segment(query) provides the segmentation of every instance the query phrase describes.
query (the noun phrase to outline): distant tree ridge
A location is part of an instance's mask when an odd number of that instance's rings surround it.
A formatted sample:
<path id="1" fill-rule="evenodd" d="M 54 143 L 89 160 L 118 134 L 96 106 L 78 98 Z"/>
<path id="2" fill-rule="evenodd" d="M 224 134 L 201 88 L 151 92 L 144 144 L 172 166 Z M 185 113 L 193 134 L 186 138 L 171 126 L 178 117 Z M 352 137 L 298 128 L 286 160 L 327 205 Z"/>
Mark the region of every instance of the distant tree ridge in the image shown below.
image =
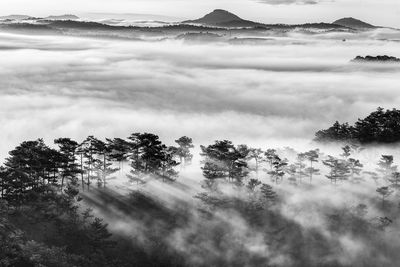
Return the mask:
<path id="1" fill-rule="evenodd" d="M 384 55 L 382 56 L 368 56 L 370 55 L 363 57 L 362 56 L 358 56 L 354 59 L 351 61 L 356 63 L 361 62 L 373 62 L 382 63 L 386 62 L 391 63 L 400 63 L 400 58 L 398 58 L 391 56 Z"/>
<path id="2" fill-rule="evenodd" d="M 363 144 L 376 143 L 395 143 L 400 141 L 400 110 L 394 109 L 385 111 L 384 109 L 379 107 L 378 109 L 363 119 L 359 119 L 353 126 L 348 123 L 344 123 L 342 124 L 337 121 L 329 128 L 325 130 L 321 130 L 316 133 L 315 141 L 320 142 L 333 142 L 337 141 L 344 142 L 358 142 Z"/>

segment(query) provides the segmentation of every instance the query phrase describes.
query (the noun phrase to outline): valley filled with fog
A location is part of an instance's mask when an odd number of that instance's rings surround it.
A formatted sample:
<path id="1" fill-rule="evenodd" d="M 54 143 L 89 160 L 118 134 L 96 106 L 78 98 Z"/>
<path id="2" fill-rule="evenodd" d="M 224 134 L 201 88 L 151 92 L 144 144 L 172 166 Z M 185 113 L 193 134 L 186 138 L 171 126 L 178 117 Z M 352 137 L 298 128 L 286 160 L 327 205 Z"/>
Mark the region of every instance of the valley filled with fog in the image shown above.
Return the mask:
<path id="1" fill-rule="evenodd" d="M 0 106 L 2 130 L 1 155 L 23 140 L 42 137 L 50 141 L 57 136 L 68 136 L 80 140 L 90 132 L 102 137 L 126 136 L 135 131 L 148 131 L 157 133 L 167 142 L 171 142 L 178 136 L 184 134 L 192 137 L 198 145 L 221 139 L 227 139 L 256 146 L 307 145 L 313 138 L 316 131 L 331 125 L 334 121 L 353 122 L 379 107 L 391 109 L 400 101 L 400 92 L 398 88 L 400 67 L 395 64 L 355 64 L 349 62 L 358 55 L 387 55 L 399 56 L 400 43 L 389 39 L 400 40 L 400 33 L 383 29 L 363 33 L 329 33 L 313 35 L 290 33 L 283 37 L 272 37 L 266 41 L 254 38 L 252 43 L 238 44 L 223 42 L 201 43 L 170 40 L 151 42 L 57 36 L 20 35 L 5 33 L 0 33 L 1 77 Z"/>
<path id="2" fill-rule="evenodd" d="M 315 133 L 338 122 L 352 124 L 381 107 L 389 110 L 400 107 L 400 63 L 363 63 L 351 61 L 358 56 L 377 55 L 400 57 L 400 30 L 386 28 L 377 28 L 366 30 L 328 30 L 296 28 L 288 30 L 249 29 L 188 33 L 172 26 L 172 30 L 126 28 L 121 32 L 81 29 L 60 27 L 64 34 L 58 32 L 0 31 L 0 159 L 6 161 L 5 177 L 13 177 L 23 166 L 16 164 L 19 155 L 33 155 L 41 160 L 53 148 L 71 158 L 52 170 L 28 171 L 43 186 L 49 186 L 71 206 L 77 204 L 80 208 L 53 212 L 61 221 L 78 210 L 91 207 L 94 215 L 103 219 L 118 244 L 116 251 L 106 249 L 108 234 L 101 235 L 98 251 L 85 254 L 65 235 L 68 245 L 36 233 L 57 228 L 46 221 L 46 230 L 25 230 L 29 239 L 65 249 L 59 253 L 68 266 L 136 266 L 395 266 L 399 259 L 399 192 L 400 174 L 394 166 L 400 164 L 400 155 L 397 143 L 381 144 L 347 144 L 348 139 L 325 143 L 315 143 Z M 151 145 L 143 142 L 147 139 L 165 144 L 159 166 L 150 172 L 145 159 L 134 158 Z M 126 156 L 117 160 L 108 157 L 117 150 L 116 138 L 128 139 Z M 194 145 L 185 147 L 189 154 L 176 158 L 182 145 L 175 140 L 183 136 L 191 137 Z M 4 193 L 13 208 L 31 210 L 30 204 L 15 201 L 11 190 Z M 68 252 L 89 259 L 85 264 L 67 264 L 82 259 L 70 258 Z M 220 149 L 229 156 L 221 160 L 212 153 Z M 69 155 L 63 150 L 63 141 L 74 147 Z M 59 137 L 75 139 L 77 144 L 65 140 L 53 143 Z M 131 133 L 154 133 L 157 138 Z M 92 218 L 84 213 L 84 221 L 78 228 Z M 248 148 L 262 148 L 258 155 Z M 99 143 L 112 149 L 98 150 Z M 44 139 L 31 144 L 20 145 L 40 138 Z M 233 143 L 219 143 L 215 140 L 229 140 Z M 70 191 L 74 186 L 79 189 L 75 195 Z M 28 185 L 28 189 L 34 191 L 36 185 Z M 116 257 L 127 265 L 114 262 Z M 29 242 L 22 247 L 29 251 Z M 47 196 L 49 190 L 39 192 Z"/>

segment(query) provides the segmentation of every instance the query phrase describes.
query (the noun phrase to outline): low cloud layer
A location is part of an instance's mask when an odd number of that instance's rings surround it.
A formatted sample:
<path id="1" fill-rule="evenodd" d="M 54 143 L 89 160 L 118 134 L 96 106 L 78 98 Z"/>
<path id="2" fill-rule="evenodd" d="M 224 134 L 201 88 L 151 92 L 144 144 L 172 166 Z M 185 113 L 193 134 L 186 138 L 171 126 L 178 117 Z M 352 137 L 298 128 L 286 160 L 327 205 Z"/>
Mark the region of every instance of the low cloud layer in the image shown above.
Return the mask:
<path id="1" fill-rule="evenodd" d="M 386 54 L 399 57 L 400 43 L 382 39 L 399 39 L 398 33 L 377 32 L 361 34 L 335 33 L 320 35 L 294 33 L 254 45 L 208 44 L 186 44 L 180 41 L 143 42 L 48 36 L 26 36 L 0 34 L 0 156 L 4 157 L 8 151 L 22 141 L 44 137 L 49 144 L 55 137 L 71 137 L 79 141 L 89 135 L 103 137 L 124 137 L 134 132 L 155 132 L 168 144 L 181 135 L 192 136 L 196 145 L 208 144 L 217 139 L 230 139 L 236 142 L 264 148 L 292 146 L 303 152 L 316 131 L 330 125 L 336 120 L 351 122 L 370 113 L 377 107 L 394 108 L 400 103 L 399 78 L 400 67 L 393 65 L 359 65 L 348 62 L 356 56 Z M 378 249 L 385 251 L 383 244 L 389 244 L 392 251 L 383 253 L 393 255 L 393 262 L 398 262 L 398 239 L 385 243 L 380 241 L 398 237 L 389 232 L 379 237 L 373 246 L 345 232 L 336 235 L 329 227 L 327 215 L 337 215 L 339 210 L 348 213 L 361 202 L 369 205 L 367 220 L 380 216 L 376 186 L 384 186 L 370 180 L 361 185 L 342 184 L 334 186 L 321 174 L 313 186 L 292 187 L 285 183 L 273 186 L 282 200 L 282 206 L 276 214 L 293 235 L 282 233 L 281 227 L 268 212 L 263 217 L 272 225 L 262 225 L 267 229 L 278 229 L 278 232 L 267 232 L 248 223 L 244 217 L 231 210 L 215 212 L 210 219 L 205 219 L 198 209 L 199 202 L 192 196 L 204 191 L 199 182 L 203 179 L 198 165 L 200 152 L 196 147 L 193 168 L 183 172 L 177 183 L 169 186 L 159 181 L 151 181 L 140 189 L 174 212 L 179 207 L 187 213 L 188 223 L 172 230 L 151 216 L 155 224 L 149 226 L 146 220 L 138 220 L 135 212 L 129 215 L 93 196 L 92 202 L 98 203 L 96 212 L 105 218 L 113 232 L 125 234 L 141 244 L 148 244 L 148 234 L 160 237 L 175 251 L 186 257 L 190 265 L 221 266 L 218 262 L 223 254 L 223 261 L 241 266 L 256 266 L 253 261 L 259 259 L 263 267 L 266 262 L 273 266 L 290 266 L 296 257 L 285 246 L 277 247 L 273 243 L 293 245 L 298 252 L 308 248 L 298 241 L 317 236 L 329 244 L 330 260 L 346 266 L 366 266 L 360 259 L 372 259 L 371 266 L 388 266 L 388 260 L 371 256 Z M 374 170 L 380 155 L 391 151 L 370 150 L 357 156 L 368 170 Z M 113 185 L 124 193 L 130 188 L 124 175 Z M 222 189 L 245 199 L 249 192 L 232 192 L 232 185 Z M 303 255 L 321 258 L 318 250 Z M 264 183 L 270 180 L 264 172 L 261 177 Z M 328 170 L 318 163 L 323 173 Z M 278 236 L 284 239 L 273 242 Z"/>
<path id="2" fill-rule="evenodd" d="M 56 137 L 67 136 L 80 140 L 91 133 L 100 137 L 128 136 L 131 132 L 148 131 L 159 134 L 167 143 L 182 135 L 192 136 L 196 144 L 206 144 L 216 139 L 231 139 L 236 142 L 262 146 L 270 144 L 280 146 L 310 142 L 317 130 L 327 127 L 336 120 L 353 122 L 359 117 L 363 117 L 379 106 L 387 108 L 399 107 L 400 95 L 397 85 L 399 81 L 399 68 L 395 66 L 375 66 L 365 67 L 349 64 L 350 60 L 358 55 L 370 55 L 387 54 L 399 57 L 399 42 L 377 41 L 384 33 L 374 33 L 370 35 L 330 34 L 311 37 L 300 33 L 274 39 L 261 45 L 197 44 L 185 44 L 179 41 L 145 42 L 88 39 L 69 37 L 0 35 L 0 46 L 8 49 L 0 49 L 0 106 L 2 133 L 0 144 L 2 156 L 20 141 L 42 137 L 50 142 Z M 347 43 L 342 42 L 343 37 L 348 39 Z"/>

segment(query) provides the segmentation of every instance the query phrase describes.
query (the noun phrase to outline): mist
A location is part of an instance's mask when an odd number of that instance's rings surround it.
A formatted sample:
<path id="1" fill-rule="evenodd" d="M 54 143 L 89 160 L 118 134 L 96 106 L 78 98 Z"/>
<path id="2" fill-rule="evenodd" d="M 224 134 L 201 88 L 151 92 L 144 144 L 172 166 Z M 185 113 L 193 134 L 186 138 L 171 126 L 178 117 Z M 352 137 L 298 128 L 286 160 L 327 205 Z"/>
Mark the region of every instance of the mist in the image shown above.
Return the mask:
<path id="1" fill-rule="evenodd" d="M 360 176 L 362 182 L 346 181 L 334 185 L 326 178 L 330 171 L 322 162 L 329 155 L 341 158 L 343 143 L 319 144 L 313 142 L 316 131 L 330 127 L 335 121 L 354 123 L 379 107 L 389 109 L 396 108 L 400 102 L 400 64 L 358 64 L 350 61 L 358 55 L 387 55 L 400 57 L 400 32 L 392 29 L 378 29 L 361 32 L 337 32 L 311 33 L 300 29 L 282 33 L 267 32 L 262 37 L 247 33 L 239 38 L 211 42 L 169 38 L 130 40 L 119 38 L 92 38 L 62 35 L 39 35 L 0 33 L 0 122 L 1 126 L 0 158 L 7 158 L 7 153 L 23 141 L 43 138 L 51 147 L 55 138 L 69 137 L 80 142 L 91 134 L 100 139 L 125 137 L 137 132 L 156 133 L 165 144 L 172 145 L 178 137 L 187 136 L 193 138 L 193 165 L 181 169 L 175 182 L 166 182 L 149 175 L 141 186 L 128 180 L 129 163 L 111 180 L 108 189 L 82 191 L 83 201 L 79 209 L 92 208 L 96 216 L 103 217 L 113 235 L 153 256 L 154 266 L 161 266 L 164 260 L 175 266 L 397 266 L 400 243 L 392 233 L 398 231 L 397 194 L 392 195 L 385 211 L 376 189 L 387 184 L 385 179 L 376 181 L 363 172 Z M 259 174 L 251 170 L 244 180 L 244 185 L 253 177 L 273 187 L 278 199 L 276 205 L 264 200 L 260 190 L 252 191 L 225 181 L 217 182 L 216 189 L 207 188 L 201 168 L 204 164 L 199 145 L 211 145 L 216 140 L 232 140 L 236 145 L 243 144 L 256 148 L 274 148 L 282 159 L 287 158 L 291 164 L 296 162 L 298 153 L 321 147 L 321 157 L 315 165 L 321 171 L 313 180 L 292 184 L 286 176 L 281 183 L 272 180 L 264 162 Z M 375 171 L 381 155 L 395 155 L 394 164 L 400 164 L 398 145 L 372 145 L 352 155 L 362 163 L 365 171 Z M 393 223 L 387 228 L 383 225 L 388 216 Z M 248 164 L 253 169 L 254 161 Z"/>
<path id="2" fill-rule="evenodd" d="M 358 66 L 349 62 L 357 55 L 388 54 L 399 57 L 399 43 L 392 41 L 380 41 L 376 39 L 358 40 L 355 35 L 348 42 L 342 42 L 341 36 L 323 35 L 311 38 L 299 33 L 283 38 L 277 38 L 261 45 L 236 45 L 224 43 L 200 44 L 177 41 L 144 42 L 103 39 L 56 36 L 32 36 L 1 33 L 0 37 L 1 49 L 0 106 L 2 130 L 1 150 L 2 155 L 20 141 L 41 136 L 50 141 L 58 136 L 69 136 L 76 139 L 83 139 L 89 132 L 101 137 L 126 136 L 137 131 L 155 132 L 168 142 L 183 134 L 193 137 L 197 145 L 224 138 L 231 139 L 239 143 L 248 143 L 260 146 L 270 144 L 306 143 L 312 139 L 316 131 L 329 125 L 335 120 L 353 122 L 378 107 L 393 108 L 399 101 L 398 83 L 400 70 L 398 66 Z M 382 34 L 378 32 L 370 32 L 369 37 Z"/>

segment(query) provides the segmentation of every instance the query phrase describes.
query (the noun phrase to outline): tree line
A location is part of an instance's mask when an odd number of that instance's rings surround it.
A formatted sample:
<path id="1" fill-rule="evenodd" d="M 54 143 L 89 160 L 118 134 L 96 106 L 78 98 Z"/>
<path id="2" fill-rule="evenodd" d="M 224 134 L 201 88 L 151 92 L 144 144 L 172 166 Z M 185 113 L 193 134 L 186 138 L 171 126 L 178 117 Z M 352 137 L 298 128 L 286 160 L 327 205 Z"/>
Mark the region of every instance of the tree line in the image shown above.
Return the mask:
<path id="1" fill-rule="evenodd" d="M 92 186 L 105 187 L 128 163 L 129 170 L 127 177 L 130 182 L 138 185 L 145 184 L 147 180 L 155 178 L 164 181 L 173 181 L 179 177 L 178 165 L 182 168 L 192 163 L 193 155 L 191 151 L 194 147 L 192 138 L 184 136 L 176 140 L 176 146 L 168 146 L 162 143 L 157 135 L 149 133 L 135 133 L 124 139 L 118 138 L 101 140 L 89 135 L 81 144 L 69 138 L 60 138 L 53 141 L 57 148 L 48 147 L 42 139 L 24 142 L 11 151 L 0 169 L 0 197 L 9 203 L 18 206 L 40 195 L 54 194 L 54 192 L 60 192 L 73 198 L 79 195 L 79 190 L 90 190 Z M 216 181 L 225 180 L 238 186 L 245 186 L 253 191 L 257 186 L 268 186 L 260 183 L 261 173 L 270 178 L 272 183 L 279 184 L 286 178 L 290 184 L 296 185 L 307 181 L 311 184 L 314 178 L 321 175 L 321 170 L 318 165 L 325 167 L 325 176 L 333 185 L 345 181 L 360 183 L 368 176 L 378 184 L 377 180 L 381 178 L 389 185 L 377 190 L 384 200 L 392 193 L 392 189 L 400 188 L 400 176 L 392 155 L 383 155 L 379 162 L 376 172 L 363 171 L 363 165 L 355 156 L 364 149 L 357 145 L 346 145 L 342 148 L 343 152 L 339 157 L 323 154 L 318 148 L 300 153 L 287 148 L 294 158 L 292 163 L 275 149 L 252 148 L 245 145 L 234 145 L 231 141 L 223 140 L 207 146 L 201 146 L 201 167 L 206 186 L 211 188 Z"/>
<path id="2" fill-rule="evenodd" d="M 94 183 L 99 187 L 106 187 L 109 180 L 115 178 L 116 173 L 123 168 L 124 163 L 128 162 L 130 167 L 129 178 L 132 182 L 144 183 L 147 176 L 157 177 L 165 180 L 174 180 L 179 175 L 176 166 L 180 165 L 184 166 L 190 164 L 193 156 L 190 151 L 193 146 L 191 138 L 183 136 L 176 141 L 177 146 L 167 146 L 160 141 L 158 136 L 150 133 L 134 133 L 126 139 L 116 138 L 103 141 L 91 136 L 87 137 L 83 142 L 79 143 L 69 138 L 60 138 L 53 141 L 58 148 L 52 148 L 46 145 L 42 139 L 23 142 L 13 150 L 9 152 L 9 156 L 0 170 L 0 186 L 1 198 L 13 204 L 19 205 L 27 201 L 36 194 L 45 194 L 51 192 L 56 188 L 63 193 L 78 194 L 78 187 L 88 191 Z"/>
<path id="3" fill-rule="evenodd" d="M 319 149 L 315 149 L 300 153 L 296 152 L 292 149 L 286 148 L 294 158 L 292 162 L 280 155 L 284 154 L 274 149 L 266 149 L 266 150 L 251 148 L 245 145 L 240 145 L 236 146 L 230 141 L 225 140 L 223 141 L 217 141 L 213 144 L 208 146 L 201 146 L 202 166 L 203 175 L 206 179 L 205 181 L 206 187 L 212 189 L 214 185 L 217 181 L 223 180 L 241 187 L 244 186 L 253 192 L 257 189 L 264 191 L 268 188 L 272 189 L 269 184 L 261 183 L 260 171 L 265 174 L 264 177 L 270 178 L 272 184 L 279 184 L 283 182 L 285 178 L 291 185 L 298 185 L 307 181 L 310 185 L 316 176 L 321 176 L 322 170 L 316 167 L 325 167 L 323 176 L 327 179 L 334 185 L 347 181 L 354 184 L 359 184 L 366 181 L 366 178 L 371 179 L 378 186 L 376 191 L 382 200 L 382 207 L 384 208 L 386 199 L 396 190 L 400 190 L 400 173 L 392 155 L 382 155 L 377 163 L 377 167 L 375 171 L 365 170 L 362 162 L 355 157 L 365 148 L 354 144 L 346 145 L 341 148 L 342 152 L 338 157 L 322 153 Z M 386 186 L 380 186 L 379 179 Z M 267 193 L 271 195 L 271 191 Z"/>
<path id="4" fill-rule="evenodd" d="M 353 126 L 348 123 L 341 123 L 337 121 L 330 128 L 316 132 L 315 141 L 320 142 L 352 142 L 364 144 L 377 143 L 395 143 L 400 141 L 400 110 L 395 109 L 389 110 L 385 110 L 379 107 L 378 109 L 363 119 L 359 119 Z"/>

